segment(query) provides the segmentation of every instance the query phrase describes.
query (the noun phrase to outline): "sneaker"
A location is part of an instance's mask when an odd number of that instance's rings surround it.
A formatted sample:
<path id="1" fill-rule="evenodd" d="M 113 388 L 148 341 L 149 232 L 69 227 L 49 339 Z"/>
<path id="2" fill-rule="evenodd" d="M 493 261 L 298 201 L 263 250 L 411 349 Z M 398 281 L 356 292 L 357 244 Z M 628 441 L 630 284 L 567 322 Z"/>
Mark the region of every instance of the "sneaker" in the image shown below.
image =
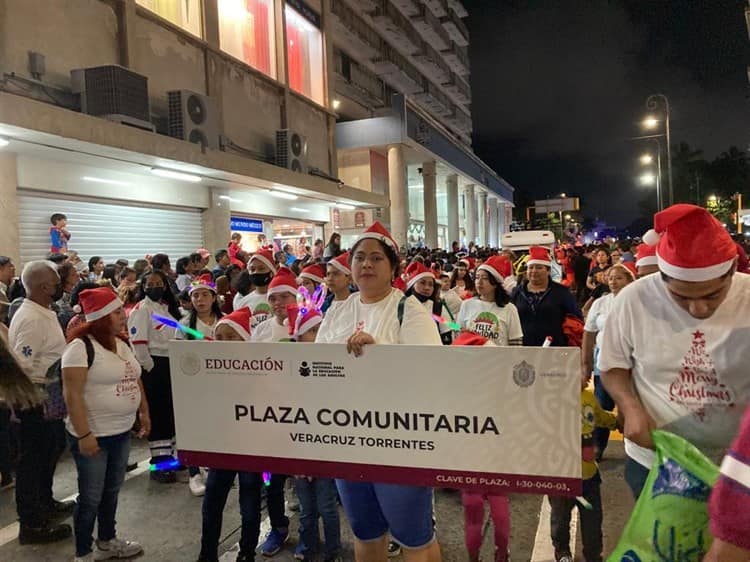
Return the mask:
<path id="1" fill-rule="evenodd" d="M 99 561 L 103 560 L 129 558 L 143 553 L 143 547 L 137 542 L 125 540 L 116 537 L 108 541 L 95 540 L 97 548 L 94 553 L 94 560 Z"/>
<path id="2" fill-rule="evenodd" d="M 260 547 L 260 551 L 263 556 L 270 557 L 274 556 L 280 551 L 282 547 L 289 539 L 289 534 L 287 528 L 283 532 L 276 529 L 272 529 L 268 534 L 264 542 Z"/>
<path id="3" fill-rule="evenodd" d="M 574 560 L 572 554 L 568 551 L 557 551 L 556 549 L 554 556 L 556 562 L 573 562 Z"/>
<path id="4" fill-rule="evenodd" d="M 75 508 L 76 502 L 72 500 L 63 502 L 53 500 L 51 504 L 46 509 L 46 515 L 49 521 L 55 521 L 67 518 L 68 516 L 72 515 Z"/>
<path id="5" fill-rule="evenodd" d="M 200 473 L 194 476 L 190 477 L 189 482 L 189 489 L 191 494 L 196 497 L 200 497 L 204 495 L 206 490 L 205 481 Z"/>
<path id="6" fill-rule="evenodd" d="M 93 552 L 92 552 L 80 557 L 76 556 L 74 559 L 74 562 L 94 562 L 95 560 Z"/>
<path id="7" fill-rule="evenodd" d="M 72 530 L 71 525 L 63 524 L 57 525 L 49 525 L 36 528 L 24 526 L 20 527 L 18 539 L 21 545 L 34 544 L 46 544 L 67 539 L 72 535 Z"/>
<path id="8" fill-rule="evenodd" d="M 295 549 L 294 555 L 294 559 L 299 560 L 305 560 L 306 556 L 307 549 L 304 544 L 300 541 L 297 545 Z"/>
<path id="9" fill-rule="evenodd" d="M 400 555 L 402 550 L 400 545 L 394 541 L 389 541 L 387 552 L 389 559 Z"/>
<path id="10" fill-rule="evenodd" d="M 156 482 L 163 484 L 176 483 L 176 475 L 174 471 L 170 471 L 154 470 L 155 471 L 150 471 L 149 475 L 150 479 Z"/>

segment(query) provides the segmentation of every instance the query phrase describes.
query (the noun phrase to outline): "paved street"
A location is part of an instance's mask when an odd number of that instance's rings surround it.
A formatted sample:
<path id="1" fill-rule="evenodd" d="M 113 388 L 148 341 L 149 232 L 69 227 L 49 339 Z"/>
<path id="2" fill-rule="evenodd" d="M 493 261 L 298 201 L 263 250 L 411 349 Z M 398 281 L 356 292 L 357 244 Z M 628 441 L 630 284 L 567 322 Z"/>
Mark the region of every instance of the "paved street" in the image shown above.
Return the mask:
<path id="1" fill-rule="evenodd" d="M 190 495 L 186 484 L 161 485 L 149 481 L 145 462 L 127 479 L 120 496 L 118 531 L 122 536 L 136 539 L 144 545 L 145 553 L 139 560 L 151 562 L 190 562 L 197 558 L 200 540 L 201 500 Z M 514 562 L 546 562 L 550 560 L 548 531 L 545 524 L 535 549 L 535 544 L 543 498 L 539 496 L 514 495 L 511 502 L 512 514 L 512 558 Z M 605 553 L 610 551 L 618 538 L 633 504 L 623 478 L 623 450 L 621 441 L 614 441 L 602 465 L 605 520 Z M 17 539 L 17 529 L 13 490 L 0 493 L 0 560 L 18 562 L 56 562 L 73 560 L 73 539 L 50 546 L 19 546 Z M 463 516 L 459 493 L 452 491 L 437 491 L 436 498 L 438 531 L 446 562 L 457 562 L 466 560 L 463 544 Z M 237 490 L 232 490 L 225 514 L 222 550 L 230 550 L 236 544 L 239 534 L 239 511 L 237 507 Z M 75 467 L 67 454 L 58 469 L 55 485 L 57 498 L 68 497 L 76 493 Z M 344 560 L 353 560 L 349 525 L 343 524 Z M 485 527 L 484 560 L 492 560 L 492 529 L 489 524 Z M 148 457 L 144 443 L 134 442 L 131 460 L 143 461 Z M 293 541 L 290 546 L 273 560 L 284 562 L 293 560 Z M 292 536 L 296 537 L 297 514 L 293 514 Z M 223 560 L 235 560 L 229 552 Z M 577 559 L 582 561 L 579 544 Z M 267 526 L 267 519 L 264 523 L 264 533 Z"/>

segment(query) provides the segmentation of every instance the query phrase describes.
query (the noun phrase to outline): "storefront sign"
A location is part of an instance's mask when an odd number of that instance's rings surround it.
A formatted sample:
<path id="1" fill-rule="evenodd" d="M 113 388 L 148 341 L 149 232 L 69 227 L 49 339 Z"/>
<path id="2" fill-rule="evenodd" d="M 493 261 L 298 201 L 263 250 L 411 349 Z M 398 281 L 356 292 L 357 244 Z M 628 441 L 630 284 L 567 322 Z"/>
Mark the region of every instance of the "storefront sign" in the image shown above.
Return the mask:
<path id="1" fill-rule="evenodd" d="M 365 226 L 366 219 L 365 218 L 365 213 L 362 211 L 356 211 L 354 215 L 354 224 L 355 228 L 364 228 Z"/>
<path id="2" fill-rule="evenodd" d="M 321 28 L 320 15 L 302 0 L 286 0 L 286 4 L 291 7 L 303 17 L 309 21 L 318 28 Z"/>
<path id="3" fill-rule="evenodd" d="M 337 230 L 341 228 L 341 214 L 339 209 L 335 208 L 333 210 L 332 208 L 333 227 Z"/>
<path id="4" fill-rule="evenodd" d="M 506 492 L 579 496 L 581 487 L 580 354 L 578 349 L 398 346 L 369 345 L 360 359 L 348 354 L 344 345 L 254 344 L 227 342 L 173 342 L 169 345 L 179 456 L 186 465 L 434 486 Z"/>
<path id="5" fill-rule="evenodd" d="M 230 229 L 233 231 L 243 232 L 264 233 L 264 224 L 262 220 L 237 217 L 232 217 L 230 220 Z"/>

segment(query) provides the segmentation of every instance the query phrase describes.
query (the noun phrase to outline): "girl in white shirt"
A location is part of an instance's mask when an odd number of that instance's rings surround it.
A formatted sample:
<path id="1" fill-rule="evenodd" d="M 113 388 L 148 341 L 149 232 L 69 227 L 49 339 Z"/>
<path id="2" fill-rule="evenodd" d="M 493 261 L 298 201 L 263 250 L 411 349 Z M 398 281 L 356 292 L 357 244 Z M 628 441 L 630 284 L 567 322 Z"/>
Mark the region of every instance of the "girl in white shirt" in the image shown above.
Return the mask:
<path id="1" fill-rule="evenodd" d="M 436 280 L 434 272 L 418 261 L 414 261 L 406 268 L 406 297 L 413 296 L 418 299 L 434 320 L 436 315 L 445 321 L 436 321 L 443 345 L 450 345 L 453 338 L 453 331 L 449 324 L 455 321 L 452 313 L 440 296 L 440 287 Z"/>
<path id="2" fill-rule="evenodd" d="M 322 343 L 346 343 L 350 352 L 360 357 L 367 345 L 382 344 L 441 345 L 441 340 L 434 321 L 415 297 L 404 298 L 403 293 L 391 286 L 399 267 L 398 246 L 386 229 L 377 222 L 362 234 L 353 247 L 351 265 L 353 279 L 361 291 L 352 295 L 337 308 L 328 312 L 320 327 L 316 341 Z M 337 480 L 337 486 L 346 513 L 355 536 L 355 557 L 358 562 L 387 559 L 388 533 L 401 545 L 405 546 L 404 555 L 407 562 L 439 562 L 441 558 L 439 545 L 435 539 L 432 517 L 432 489 L 423 487 Z"/>
<path id="3" fill-rule="evenodd" d="M 459 314 L 458 322 L 461 328 L 486 338 L 496 346 L 522 345 L 523 334 L 519 317 L 516 307 L 510 302 L 510 298 L 503 286 L 504 279 L 500 272 L 503 266 L 498 256 L 493 256 L 477 268 L 475 283 L 478 296 L 469 300 L 463 301 Z"/>

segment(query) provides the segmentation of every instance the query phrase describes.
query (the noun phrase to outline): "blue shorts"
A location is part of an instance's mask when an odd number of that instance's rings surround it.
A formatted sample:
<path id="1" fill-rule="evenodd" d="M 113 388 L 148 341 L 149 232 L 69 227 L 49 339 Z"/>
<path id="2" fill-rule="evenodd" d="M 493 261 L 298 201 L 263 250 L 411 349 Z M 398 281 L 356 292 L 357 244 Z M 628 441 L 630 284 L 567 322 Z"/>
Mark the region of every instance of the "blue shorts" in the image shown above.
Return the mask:
<path id="1" fill-rule="evenodd" d="M 355 537 L 362 542 L 369 542 L 377 540 L 386 535 L 389 530 L 394 541 L 406 548 L 417 549 L 427 546 L 434 540 L 433 515 L 432 503 L 433 493 L 431 488 L 378 483 L 354 482 L 343 480 L 335 480 L 341 500 Z"/>

